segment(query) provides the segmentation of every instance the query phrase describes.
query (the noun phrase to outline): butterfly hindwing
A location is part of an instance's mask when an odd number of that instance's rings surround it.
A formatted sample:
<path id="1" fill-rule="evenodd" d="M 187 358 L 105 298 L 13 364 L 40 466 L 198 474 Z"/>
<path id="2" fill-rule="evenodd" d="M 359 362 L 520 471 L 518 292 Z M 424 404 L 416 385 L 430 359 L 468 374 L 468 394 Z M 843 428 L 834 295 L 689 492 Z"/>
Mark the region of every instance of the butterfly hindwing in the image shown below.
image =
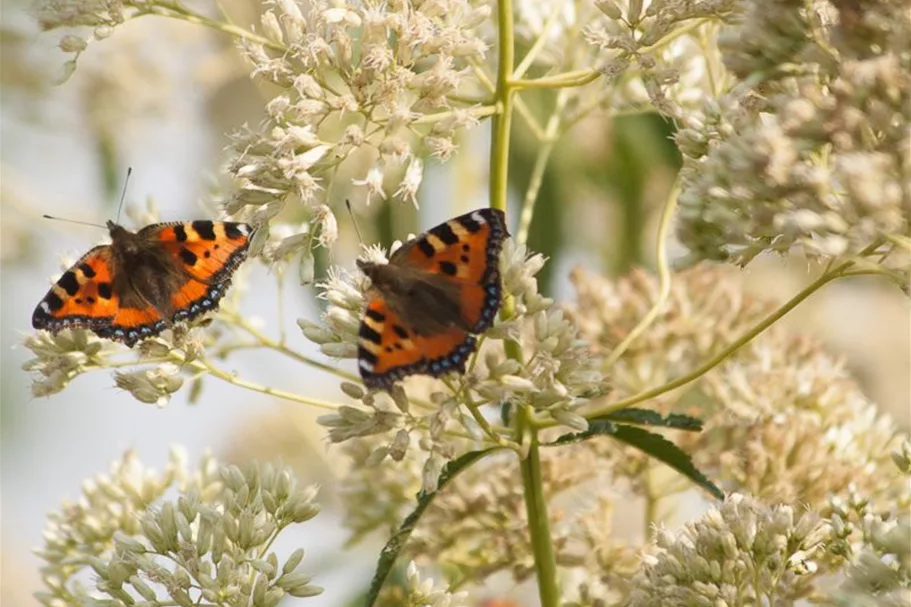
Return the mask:
<path id="1" fill-rule="evenodd" d="M 143 308 L 129 307 L 119 307 L 116 315 L 108 324 L 94 329 L 99 336 L 109 339 L 122 342 L 131 347 L 141 340 L 158 334 L 168 327 L 168 323 L 154 306 L 147 306 Z"/>
<path id="2" fill-rule="evenodd" d="M 417 373 L 423 373 L 438 376 L 450 371 L 463 371 L 465 362 L 475 347 L 475 338 L 462 330 L 454 328 L 429 336 L 417 335 L 404 319 L 399 318 L 388 306 L 382 297 L 375 297 L 368 304 L 360 327 L 358 345 L 359 372 L 366 386 L 370 388 L 385 388 L 405 376 Z"/>
<path id="3" fill-rule="evenodd" d="M 102 245 L 90 250 L 58 279 L 35 309 L 32 318 L 32 327 L 56 332 L 66 328 L 95 328 L 109 324 L 118 312 L 118 298 L 113 288 L 113 278 L 110 246 Z"/>
<path id="4" fill-rule="evenodd" d="M 175 261 L 194 278 L 204 283 L 213 284 L 227 280 L 245 258 L 249 244 L 250 230 L 248 224 L 199 220 L 191 222 L 175 222 L 149 225 L 138 234 L 158 243 L 174 256 Z"/>
<path id="5" fill-rule="evenodd" d="M 171 295 L 172 305 L 176 311 L 174 317 L 174 321 L 186 321 L 191 320 L 204 313 L 217 307 L 219 301 L 228 289 L 228 281 L 211 284 L 206 284 L 196 280 L 190 279 L 183 284 L 178 291 Z"/>
<path id="6" fill-rule="evenodd" d="M 410 266 L 448 277 L 459 286 L 461 291 L 459 299 L 462 317 L 473 333 L 483 332 L 490 327 L 501 302 L 502 290 L 499 269 L 499 259 L 503 243 L 508 234 L 504 213 L 500 210 L 485 208 L 461 215 L 435 227 L 405 245 L 392 256 L 390 263 Z"/>

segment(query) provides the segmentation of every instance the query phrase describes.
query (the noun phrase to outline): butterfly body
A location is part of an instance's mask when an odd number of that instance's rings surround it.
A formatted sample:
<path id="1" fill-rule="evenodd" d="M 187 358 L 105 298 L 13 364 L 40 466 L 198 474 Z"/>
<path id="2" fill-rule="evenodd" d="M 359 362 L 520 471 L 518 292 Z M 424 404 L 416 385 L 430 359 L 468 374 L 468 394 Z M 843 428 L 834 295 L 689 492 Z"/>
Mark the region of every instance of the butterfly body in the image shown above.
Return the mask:
<path id="1" fill-rule="evenodd" d="M 87 328 L 101 336 L 133 346 L 139 340 L 158 334 L 175 322 L 189 320 L 215 308 L 230 284 L 232 274 L 245 258 L 251 229 L 245 223 L 201 221 L 152 224 L 134 233 L 111 221 L 107 223 L 112 243 L 94 247 L 60 278 L 35 309 L 32 319 L 32 327 L 55 333 L 66 328 Z"/>
<path id="2" fill-rule="evenodd" d="M 481 209 L 447 221 L 405 244 L 391 256 L 388 265 L 359 261 L 358 266 L 371 281 L 372 288 L 359 332 L 358 353 L 360 375 L 369 388 L 386 388 L 402 377 L 419 373 L 437 376 L 453 371 L 463 372 L 466 361 L 476 347 L 476 335 L 490 327 L 501 303 L 502 289 L 498 258 L 507 233 L 503 211 L 489 209 Z"/>

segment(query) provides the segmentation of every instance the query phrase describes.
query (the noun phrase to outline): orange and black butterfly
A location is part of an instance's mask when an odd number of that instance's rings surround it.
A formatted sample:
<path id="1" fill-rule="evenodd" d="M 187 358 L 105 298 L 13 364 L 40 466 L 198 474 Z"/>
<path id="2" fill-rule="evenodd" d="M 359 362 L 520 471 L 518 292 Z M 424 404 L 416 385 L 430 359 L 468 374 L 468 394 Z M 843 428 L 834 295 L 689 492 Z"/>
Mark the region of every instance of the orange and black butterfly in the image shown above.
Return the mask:
<path id="1" fill-rule="evenodd" d="M 361 377 L 367 387 L 385 389 L 401 378 L 413 374 L 439 376 L 451 371 L 464 372 L 466 361 L 476 347 L 476 336 L 490 327 L 501 304 L 502 292 L 499 258 L 504 240 L 508 235 L 503 211 L 485 208 L 451 219 L 408 242 L 394 252 L 387 264 L 358 261 L 358 266 L 371 281 L 372 287 L 359 331 L 358 364 Z"/>
<path id="2" fill-rule="evenodd" d="M 83 328 L 91 330 L 102 337 L 122 342 L 131 347 L 138 341 L 158 334 L 175 322 L 188 321 L 216 307 L 230 285 L 232 275 L 246 256 L 252 228 L 244 223 L 201 221 L 152 224 L 134 233 L 111 221 L 106 222 L 112 242 L 92 249 L 61 277 L 37 306 L 32 317 L 32 327 L 55 332 L 68 328 Z"/>

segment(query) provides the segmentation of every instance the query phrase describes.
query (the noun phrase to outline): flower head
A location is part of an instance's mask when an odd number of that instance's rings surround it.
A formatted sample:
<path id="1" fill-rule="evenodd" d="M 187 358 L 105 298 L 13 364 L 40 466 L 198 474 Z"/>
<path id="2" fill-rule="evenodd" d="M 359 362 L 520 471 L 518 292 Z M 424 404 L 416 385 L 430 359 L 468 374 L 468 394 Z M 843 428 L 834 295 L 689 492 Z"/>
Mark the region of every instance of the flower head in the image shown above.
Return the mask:
<path id="1" fill-rule="evenodd" d="M 46 606 L 120 600 L 124 592 L 140 596 L 151 604 L 188 604 L 225 595 L 244 596 L 243 601 L 276 602 L 284 596 L 307 597 L 321 592 L 299 568 L 304 552 L 298 549 L 281 564 L 275 552 L 268 550 L 275 536 L 287 526 L 314 518 L 320 509 L 315 503 L 316 488 L 298 488 L 289 469 L 253 465 L 244 469 L 220 465 L 209 456 L 202 459 L 196 472 L 187 471 L 183 452 L 174 449 L 163 473 L 146 470 L 131 452 L 113 465 L 109 476 L 102 475 L 85 484 L 80 500 L 63 504 L 61 511 L 50 513 L 43 547 L 36 552 L 45 563 L 41 570 L 44 589 L 35 595 Z M 92 584 L 84 584 L 90 571 Z M 170 497 L 176 489 L 180 497 Z"/>
<path id="2" fill-rule="evenodd" d="M 54 335 L 46 331 L 40 331 L 27 336 L 24 340 L 25 347 L 33 352 L 35 356 L 22 365 L 24 370 L 38 373 L 39 377 L 32 382 L 32 392 L 34 396 L 47 396 L 63 390 L 71 380 L 92 366 L 96 366 L 102 363 L 104 349 L 106 342 L 88 331 L 77 329 L 68 329 Z"/>
<path id="3" fill-rule="evenodd" d="M 319 205 L 323 181 L 330 175 L 349 175 L 355 158 L 368 151 L 376 160 L 364 176 L 351 178 L 350 184 L 365 187 L 364 200 L 387 199 L 385 183 L 388 167 L 410 157 L 409 166 L 397 183 L 387 184 L 398 196 L 415 203 L 424 165 L 410 154 L 419 139 L 432 139 L 432 148 L 439 150 L 455 136 L 455 129 L 471 125 L 465 121 L 446 132 L 434 131 L 420 123 L 425 116 L 431 125 L 443 122 L 435 114 L 461 113 L 462 103 L 454 99 L 466 86 L 467 60 L 482 59 L 487 47 L 479 35 L 475 8 L 466 0 L 449 0 L 444 11 L 438 2 L 425 2 L 413 7 L 398 3 L 342 3 L 318 0 L 305 13 L 294 0 L 273 1 L 261 19 L 271 44 L 243 40 L 243 48 L 256 76 L 276 85 L 282 90 L 268 105 L 268 116 L 259 129 L 240 132 L 235 136 L 230 171 L 238 179 L 238 189 L 225 206 L 229 213 L 250 218 L 258 207 L 271 201 L 298 199 L 309 205 Z"/>
<path id="4" fill-rule="evenodd" d="M 828 525 L 811 513 L 799 513 L 790 506 L 769 507 L 747 496 L 735 494 L 728 497 L 720 508 L 714 509 L 698 520 L 688 524 L 678 533 L 660 529 L 656 535 L 656 546 L 645 558 L 645 564 L 632 580 L 633 587 L 629 603 L 631 607 L 727 604 L 761 604 L 777 600 L 793 600 L 803 596 L 817 566 L 815 559 L 824 557 L 825 541 L 828 536 Z"/>
<path id="5" fill-rule="evenodd" d="M 911 230 L 907 168 L 911 142 L 906 110 L 900 100 L 911 96 L 910 64 L 903 40 L 911 35 L 911 22 L 904 7 L 887 3 L 863 3 L 862 9 L 852 3 L 814 4 L 812 9 L 786 1 L 740 3 L 735 25 L 718 40 L 726 67 L 742 81 L 683 118 L 684 127 L 676 135 L 684 156 L 678 234 L 694 258 L 729 259 L 742 265 L 763 251 L 785 252 L 794 249 L 810 257 L 826 259 L 858 253 Z M 907 256 L 898 265 L 907 279 Z"/>

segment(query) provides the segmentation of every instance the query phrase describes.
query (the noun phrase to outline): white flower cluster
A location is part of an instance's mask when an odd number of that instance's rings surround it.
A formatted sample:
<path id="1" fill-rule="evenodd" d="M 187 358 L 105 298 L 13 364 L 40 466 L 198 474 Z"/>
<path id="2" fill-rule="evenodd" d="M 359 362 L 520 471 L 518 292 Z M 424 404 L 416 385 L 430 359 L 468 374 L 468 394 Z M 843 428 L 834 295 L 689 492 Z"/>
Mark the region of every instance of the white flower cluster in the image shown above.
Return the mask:
<path id="1" fill-rule="evenodd" d="M 254 465 L 243 468 L 220 465 L 210 457 L 203 457 L 195 473 L 187 471 L 184 451 L 175 448 L 163 473 L 148 470 L 129 452 L 112 466 L 110 476 L 100 475 L 84 485 L 82 498 L 75 502 L 66 502 L 60 511 L 51 513 L 38 556 L 46 563 L 41 569 L 44 589 L 35 596 L 45 606 L 102 604 L 118 607 L 139 604 L 155 607 L 218 602 L 220 597 L 230 596 L 244 604 L 274 606 L 285 596 L 310 597 L 322 592 L 299 567 L 304 550 L 296 550 L 282 564 L 270 547 L 277 534 L 288 525 L 307 521 L 319 513 L 315 488 L 297 488 L 291 469 Z M 175 490 L 181 494 L 175 501 L 170 496 Z"/>
<path id="2" fill-rule="evenodd" d="M 714 509 L 697 521 L 687 524 L 680 533 L 658 530 L 655 551 L 645 555 L 645 565 L 633 579 L 630 607 L 683 607 L 693 605 L 730 605 L 769 604 L 779 601 L 789 602 L 804 595 L 806 583 L 817 569 L 817 559 L 824 557 L 830 527 L 811 513 L 799 513 L 789 506 L 769 507 L 744 495 L 735 494 L 728 497 L 719 509 Z"/>
<path id="3" fill-rule="evenodd" d="M 911 186 L 908 169 L 911 164 L 911 131 L 908 127 L 907 99 L 911 96 L 911 63 L 905 42 L 911 35 L 908 2 L 809 3 L 808 7 L 785 0 L 742 2 L 735 23 L 718 42 L 727 68 L 737 79 L 699 110 L 685 115 L 676 139 L 684 156 L 678 235 L 696 258 L 727 259 L 743 265 L 763 251 L 785 252 L 794 249 L 814 258 L 829 259 L 844 255 L 869 254 L 870 248 L 898 242 L 911 231 Z M 906 284 L 909 263 L 905 254 L 901 264 Z M 889 249 L 882 247 L 875 254 L 888 254 Z"/>
<path id="4" fill-rule="evenodd" d="M 705 0 L 698 2 L 683 0 L 655 0 L 649 3 L 638 0 L 600 0 L 595 3 L 601 13 L 592 16 L 584 30 L 586 40 L 600 50 L 600 68 L 610 87 L 615 88 L 621 104 L 649 104 L 657 111 L 675 118 L 685 114 L 693 107 L 725 82 L 716 45 L 705 43 L 717 36 L 717 28 L 738 3 L 734 0 Z"/>
<path id="5" fill-rule="evenodd" d="M 466 0 L 430 0 L 416 4 L 399 0 L 376 3 L 313 1 L 306 10 L 294 0 L 273 1 L 260 20 L 267 42 L 242 41 L 243 51 L 254 67 L 251 75 L 277 85 L 282 92 L 266 104 L 267 117 L 259 128 L 235 133 L 229 170 L 240 185 L 226 205 L 227 211 L 260 227 L 263 234 L 289 198 L 314 205 L 326 183 L 348 175 L 351 186 L 364 188 L 366 201 L 387 199 L 391 195 L 416 204 L 427 153 L 446 161 L 454 151 L 457 132 L 477 122 L 470 104 L 460 102 L 460 94 L 474 82 L 465 78 L 468 59 L 482 60 L 488 45 L 474 30 L 490 16 L 490 6 L 474 6 Z M 350 173 L 366 163 L 370 165 L 360 177 Z"/>

